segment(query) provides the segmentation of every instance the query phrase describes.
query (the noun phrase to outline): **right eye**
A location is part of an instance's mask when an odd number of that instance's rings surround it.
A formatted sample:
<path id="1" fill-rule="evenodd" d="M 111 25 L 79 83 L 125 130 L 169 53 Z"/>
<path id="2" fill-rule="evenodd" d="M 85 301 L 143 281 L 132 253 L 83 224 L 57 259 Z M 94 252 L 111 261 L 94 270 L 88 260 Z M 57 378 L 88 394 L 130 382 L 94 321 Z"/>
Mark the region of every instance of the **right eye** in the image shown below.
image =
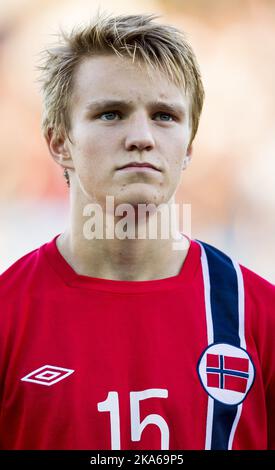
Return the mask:
<path id="1" fill-rule="evenodd" d="M 118 112 L 114 111 L 112 112 L 107 112 L 101 113 L 99 117 L 104 121 L 111 121 L 115 120 L 114 117 L 119 115 Z M 103 118 L 104 117 L 106 118 Z"/>

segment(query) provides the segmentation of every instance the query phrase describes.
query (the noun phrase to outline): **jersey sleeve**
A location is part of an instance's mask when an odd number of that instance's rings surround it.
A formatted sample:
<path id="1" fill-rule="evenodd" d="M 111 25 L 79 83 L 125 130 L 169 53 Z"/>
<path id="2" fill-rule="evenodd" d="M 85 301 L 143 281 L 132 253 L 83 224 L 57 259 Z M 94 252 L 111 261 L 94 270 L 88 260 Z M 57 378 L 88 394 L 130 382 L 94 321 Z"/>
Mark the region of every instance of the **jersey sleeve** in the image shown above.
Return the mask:
<path id="1" fill-rule="evenodd" d="M 250 332 L 255 342 L 261 368 L 260 372 L 266 399 L 266 416 L 267 428 L 268 450 L 275 450 L 275 286 L 259 276 L 247 269 L 242 267 L 244 278 L 246 297 L 246 303 L 249 304 L 249 310 L 251 311 L 250 326 L 251 330 Z"/>
<path id="2" fill-rule="evenodd" d="M 266 395 L 267 424 L 268 438 L 268 449 L 275 450 L 275 285 L 272 290 L 271 288 L 266 294 L 267 305 L 266 303 L 267 310 L 266 314 L 267 320 L 265 328 L 265 340 L 263 348 L 264 350 L 263 358 L 264 364 Z"/>

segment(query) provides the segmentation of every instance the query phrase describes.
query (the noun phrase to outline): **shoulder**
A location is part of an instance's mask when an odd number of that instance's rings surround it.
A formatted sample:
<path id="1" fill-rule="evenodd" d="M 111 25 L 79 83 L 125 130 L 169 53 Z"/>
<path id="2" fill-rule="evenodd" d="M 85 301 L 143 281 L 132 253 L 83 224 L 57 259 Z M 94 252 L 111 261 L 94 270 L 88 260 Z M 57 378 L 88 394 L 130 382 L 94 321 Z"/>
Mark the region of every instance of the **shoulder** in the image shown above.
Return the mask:
<path id="1" fill-rule="evenodd" d="M 275 327 L 275 285 L 271 283 L 259 275 L 247 268 L 241 265 L 240 267 L 243 275 L 244 285 L 245 298 L 246 302 L 251 308 L 254 312 L 255 316 L 263 325 L 266 320 Z"/>
<path id="2" fill-rule="evenodd" d="M 21 283 L 24 278 L 25 282 L 34 269 L 37 262 L 39 251 L 39 247 L 26 254 L 20 258 L 15 262 L 5 271 L 0 275 L 0 294 L 2 294 L 6 289 L 13 288 L 19 283 Z"/>
<path id="3" fill-rule="evenodd" d="M 253 290 L 253 291 L 258 290 L 262 293 L 262 290 L 267 291 L 269 295 L 274 296 L 275 294 L 275 285 L 265 279 L 258 274 L 244 266 L 232 257 L 219 249 L 207 243 L 196 240 L 199 244 L 203 248 L 209 263 L 213 263 L 221 269 L 227 267 L 236 270 L 236 267 L 240 269 L 245 283 L 247 288 Z M 203 253 L 201 255 L 203 258 Z"/>
<path id="4" fill-rule="evenodd" d="M 247 287 L 251 292 L 255 296 L 259 295 L 259 293 L 261 297 L 263 295 L 268 297 L 266 298 L 273 298 L 275 301 L 275 285 L 251 270 L 244 266 L 240 265 L 241 270 L 243 275 L 244 281 Z"/>
<path id="5" fill-rule="evenodd" d="M 48 242 L 29 252 L 20 258 L 15 262 L 5 271 L 0 276 L 0 337 L 3 331 L 6 332 L 11 328 L 13 330 L 16 324 L 18 328 L 20 323 L 24 323 L 24 319 L 30 310 L 32 304 L 39 305 L 41 301 L 41 296 L 48 293 L 48 284 L 53 278 L 53 273 L 47 260 L 45 247 L 52 242 Z"/>
<path id="6" fill-rule="evenodd" d="M 227 282 L 227 279 L 231 279 L 235 277 L 235 275 L 242 278 L 239 284 L 240 289 L 243 285 L 245 304 L 248 310 L 252 313 L 254 318 L 260 319 L 263 324 L 266 320 L 275 325 L 275 285 L 268 281 L 258 274 L 239 263 L 232 257 L 228 256 L 227 254 L 211 245 L 198 241 L 202 248 L 201 256 L 202 260 L 202 264 L 207 262 L 213 278 L 219 286 L 226 288 L 230 287 L 230 283 Z M 230 275 L 226 276 L 226 281 L 222 280 L 227 269 Z"/>
<path id="7" fill-rule="evenodd" d="M 4 345 L 9 335 L 10 331 L 14 332 L 15 324 L 18 328 L 23 319 L 23 311 L 34 290 L 33 287 L 33 281 L 37 276 L 36 266 L 39 254 L 39 247 L 23 256 L 10 266 L 5 272 L 0 275 L 0 339 L 1 347 Z"/>
<path id="8" fill-rule="evenodd" d="M 19 297 L 21 293 L 23 293 L 35 287 L 41 281 L 43 277 L 47 276 L 45 249 L 45 247 L 53 242 L 48 242 L 29 252 L 20 258 L 15 262 L 6 270 L 0 275 L 0 300 L 6 302 L 10 299 L 14 299 Z"/>

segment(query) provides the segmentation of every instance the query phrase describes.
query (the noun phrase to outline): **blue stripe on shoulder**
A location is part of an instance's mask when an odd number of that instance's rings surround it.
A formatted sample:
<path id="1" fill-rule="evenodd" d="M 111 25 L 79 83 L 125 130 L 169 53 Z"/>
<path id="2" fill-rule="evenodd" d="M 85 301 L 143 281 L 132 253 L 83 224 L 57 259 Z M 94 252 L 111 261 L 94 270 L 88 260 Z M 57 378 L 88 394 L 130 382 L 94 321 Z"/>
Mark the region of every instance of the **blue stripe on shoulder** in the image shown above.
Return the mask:
<path id="1" fill-rule="evenodd" d="M 199 241 L 204 247 L 207 258 L 210 282 L 210 297 L 212 313 L 214 339 L 214 343 L 227 343 L 240 348 L 239 327 L 238 300 L 238 285 L 236 271 L 230 258 L 225 254 L 207 243 Z"/>
<path id="2" fill-rule="evenodd" d="M 213 328 L 213 339 L 214 343 L 227 343 L 240 348 L 239 327 L 238 294 L 238 286 L 237 275 L 233 264 L 230 258 L 224 253 L 212 246 L 204 242 L 199 241 L 205 251 L 207 259 L 209 273 L 210 291 L 210 298 Z M 211 450 L 228 450 L 230 435 L 232 428 L 238 409 L 237 405 L 227 405 L 214 400 L 211 445 Z"/>

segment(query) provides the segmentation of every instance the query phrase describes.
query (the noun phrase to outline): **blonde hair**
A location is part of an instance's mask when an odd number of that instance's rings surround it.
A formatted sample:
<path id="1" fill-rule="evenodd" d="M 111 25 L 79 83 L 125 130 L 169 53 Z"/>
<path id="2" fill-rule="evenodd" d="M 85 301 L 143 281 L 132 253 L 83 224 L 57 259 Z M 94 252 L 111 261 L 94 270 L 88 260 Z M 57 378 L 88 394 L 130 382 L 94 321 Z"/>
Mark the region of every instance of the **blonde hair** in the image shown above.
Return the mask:
<path id="1" fill-rule="evenodd" d="M 133 63 L 137 57 L 139 63 L 145 64 L 148 68 L 148 72 L 152 68 L 162 72 L 179 87 L 183 87 L 190 97 L 190 117 L 192 128 L 190 144 L 193 140 L 197 131 L 204 98 L 204 91 L 199 68 L 193 51 L 185 38 L 184 33 L 172 26 L 155 23 L 152 21 L 160 15 L 149 14 L 113 16 L 104 14 L 98 14 L 86 27 L 76 27 L 68 34 L 61 30 L 58 46 L 42 51 L 41 56 L 41 64 L 37 68 L 41 73 L 38 81 L 42 83 L 41 89 L 43 98 L 42 130 L 44 135 L 48 134 L 50 128 L 57 138 L 63 134 L 69 138 L 70 122 L 70 98 L 72 94 L 74 74 L 79 64 L 84 58 L 102 54 L 111 53 L 132 58 Z"/>

